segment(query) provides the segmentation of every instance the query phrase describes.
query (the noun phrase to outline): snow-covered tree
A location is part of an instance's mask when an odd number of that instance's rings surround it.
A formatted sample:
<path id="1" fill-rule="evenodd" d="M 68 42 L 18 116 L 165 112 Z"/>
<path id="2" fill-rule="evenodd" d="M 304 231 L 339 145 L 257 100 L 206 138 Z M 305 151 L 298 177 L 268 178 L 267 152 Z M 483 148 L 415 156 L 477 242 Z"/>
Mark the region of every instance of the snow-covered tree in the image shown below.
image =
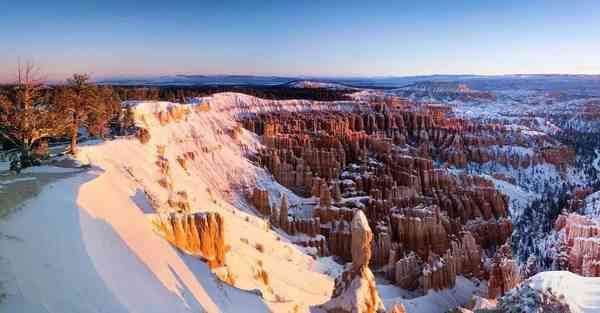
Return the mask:
<path id="1" fill-rule="evenodd" d="M 533 276 L 538 273 L 537 257 L 533 255 L 530 255 L 524 267 L 522 276 L 525 280 L 526 279 Z"/>

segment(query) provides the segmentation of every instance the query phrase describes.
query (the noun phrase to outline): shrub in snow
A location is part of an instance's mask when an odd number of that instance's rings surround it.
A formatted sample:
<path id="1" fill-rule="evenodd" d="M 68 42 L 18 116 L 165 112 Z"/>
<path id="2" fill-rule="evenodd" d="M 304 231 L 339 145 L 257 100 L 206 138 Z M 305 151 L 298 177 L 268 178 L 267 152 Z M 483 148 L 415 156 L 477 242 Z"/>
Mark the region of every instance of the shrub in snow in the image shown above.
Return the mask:
<path id="1" fill-rule="evenodd" d="M 139 140 L 142 144 L 145 144 L 149 142 L 151 137 L 150 134 L 150 133 L 147 129 L 143 128 L 139 128 L 136 135 Z"/>
<path id="2" fill-rule="evenodd" d="M 569 307 L 565 302 L 562 296 L 555 295 L 550 288 L 540 291 L 533 288 L 527 283 L 525 283 L 505 294 L 505 296 L 501 297 L 498 302 L 498 307 L 502 312 L 507 313 L 570 313 L 571 311 Z"/>

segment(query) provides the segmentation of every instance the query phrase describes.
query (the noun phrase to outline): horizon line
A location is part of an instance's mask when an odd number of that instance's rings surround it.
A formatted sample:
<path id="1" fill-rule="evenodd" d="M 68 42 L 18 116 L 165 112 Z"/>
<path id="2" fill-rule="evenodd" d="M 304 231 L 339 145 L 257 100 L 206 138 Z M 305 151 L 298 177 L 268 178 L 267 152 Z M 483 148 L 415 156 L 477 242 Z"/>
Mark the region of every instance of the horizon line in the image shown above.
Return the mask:
<path id="1" fill-rule="evenodd" d="M 137 75 L 100 75 L 95 79 L 93 72 L 82 72 L 91 75 L 93 82 L 100 83 L 118 80 L 143 80 L 165 78 L 188 78 L 192 79 L 195 77 L 224 77 L 222 78 L 233 77 L 268 78 L 289 79 L 291 82 L 295 80 L 309 80 L 370 79 L 391 79 L 414 78 L 439 77 L 459 78 L 460 77 L 486 78 L 503 77 L 518 77 L 535 76 L 539 77 L 548 76 L 562 76 L 600 78 L 600 73 L 564 73 L 559 72 L 551 73 L 524 73 L 490 74 L 462 73 L 464 74 L 420 74 L 398 75 L 305 75 L 251 74 L 193 74 L 187 73 L 165 74 Z M 69 76 L 62 79 L 46 79 L 47 84 L 58 84 L 65 81 Z M 15 81 L 0 80 L 0 85 L 11 85 Z"/>

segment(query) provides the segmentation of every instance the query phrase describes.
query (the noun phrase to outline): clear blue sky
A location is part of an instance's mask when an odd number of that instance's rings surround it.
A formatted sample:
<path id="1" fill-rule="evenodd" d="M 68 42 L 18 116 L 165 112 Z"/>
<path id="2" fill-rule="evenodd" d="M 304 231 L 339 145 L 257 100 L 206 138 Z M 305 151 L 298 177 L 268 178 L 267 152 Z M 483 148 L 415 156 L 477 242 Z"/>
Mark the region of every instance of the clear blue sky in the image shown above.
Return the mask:
<path id="1" fill-rule="evenodd" d="M 371 1 L 176 1 L 79 0 L 7 1 L 0 8 L 0 81 L 11 80 L 18 59 L 33 60 L 50 79 L 60 79 L 74 72 L 87 72 L 98 78 L 106 77 L 175 74 L 180 73 L 221 74 L 352 76 L 398 76 L 424 74 L 600 73 L 600 1 L 419 1 L 411 2 L 395 1 L 371 3 Z"/>

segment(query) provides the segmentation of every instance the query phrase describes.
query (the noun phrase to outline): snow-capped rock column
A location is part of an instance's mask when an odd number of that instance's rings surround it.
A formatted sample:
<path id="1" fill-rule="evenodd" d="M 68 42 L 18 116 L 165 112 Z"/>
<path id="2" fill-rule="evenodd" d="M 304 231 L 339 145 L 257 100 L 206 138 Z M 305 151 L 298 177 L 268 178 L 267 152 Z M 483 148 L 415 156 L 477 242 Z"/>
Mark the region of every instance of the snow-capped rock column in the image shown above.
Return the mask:
<path id="1" fill-rule="evenodd" d="M 371 243 L 373 239 L 373 234 L 368 224 L 366 217 L 362 211 L 358 210 L 355 214 L 351 224 L 352 242 L 351 246 L 352 262 L 352 267 L 354 270 L 358 270 L 363 267 L 367 267 L 371 258 Z"/>
<path id="2" fill-rule="evenodd" d="M 384 312 L 385 309 L 376 289 L 375 279 L 373 274 L 368 267 L 371 255 L 371 242 L 373 239 L 373 234 L 369 226 L 365 215 L 361 210 L 357 210 L 351 223 L 352 241 L 351 249 L 352 261 L 351 266 L 336 279 L 332 299 L 320 306 L 320 309 L 333 313 L 365 313 Z"/>

